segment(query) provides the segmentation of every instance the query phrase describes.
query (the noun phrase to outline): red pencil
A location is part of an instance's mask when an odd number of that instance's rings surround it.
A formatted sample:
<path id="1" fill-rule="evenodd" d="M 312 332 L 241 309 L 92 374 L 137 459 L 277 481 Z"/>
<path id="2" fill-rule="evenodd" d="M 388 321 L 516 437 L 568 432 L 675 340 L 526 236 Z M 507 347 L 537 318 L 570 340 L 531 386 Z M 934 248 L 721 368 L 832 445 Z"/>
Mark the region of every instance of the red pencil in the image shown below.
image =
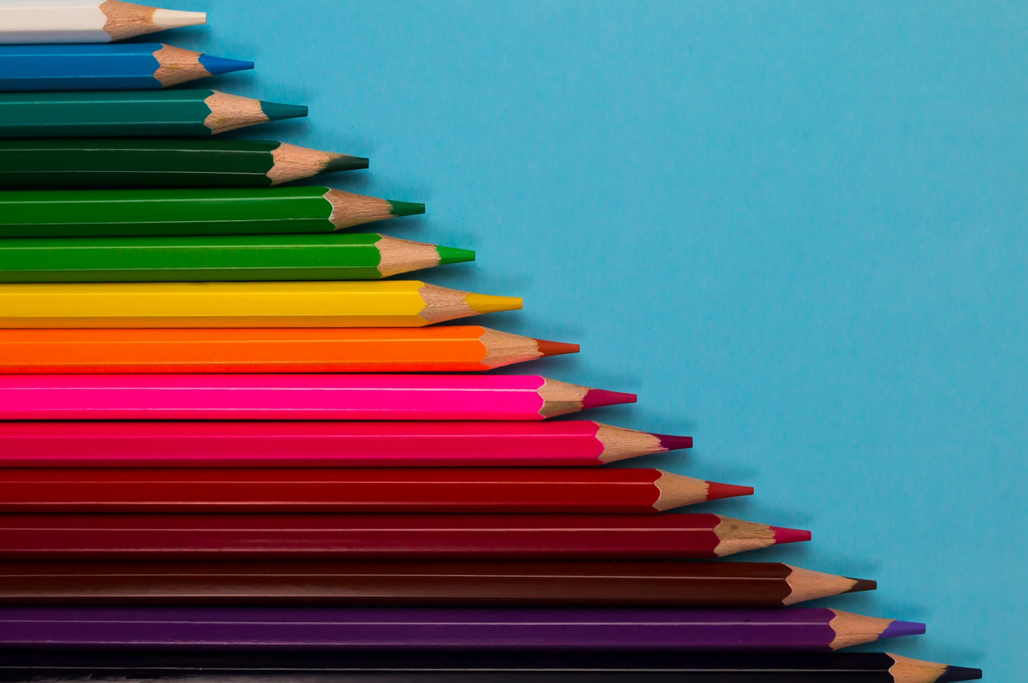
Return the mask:
<path id="1" fill-rule="evenodd" d="M 652 558 L 709 559 L 778 544 L 810 540 L 810 532 L 742 521 L 711 514 L 621 515 L 166 515 L 127 514 L 60 515 L 0 514 L 0 558 L 50 558 L 245 557 L 387 559 L 417 558 L 608 559 Z"/>
<path id="2" fill-rule="evenodd" d="M 652 469 L 559 468 L 473 469 L 68 469 L 6 469 L 0 482 L 0 513 L 195 512 L 478 513 L 653 513 L 712 500 L 752 494 L 753 488 L 710 482 Z"/>
<path id="3" fill-rule="evenodd" d="M 0 467 L 350 467 L 583 467 L 692 447 L 692 437 L 645 433 L 584 420 L 509 422 L 318 422 L 314 421 L 274 422 L 0 422 Z"/>

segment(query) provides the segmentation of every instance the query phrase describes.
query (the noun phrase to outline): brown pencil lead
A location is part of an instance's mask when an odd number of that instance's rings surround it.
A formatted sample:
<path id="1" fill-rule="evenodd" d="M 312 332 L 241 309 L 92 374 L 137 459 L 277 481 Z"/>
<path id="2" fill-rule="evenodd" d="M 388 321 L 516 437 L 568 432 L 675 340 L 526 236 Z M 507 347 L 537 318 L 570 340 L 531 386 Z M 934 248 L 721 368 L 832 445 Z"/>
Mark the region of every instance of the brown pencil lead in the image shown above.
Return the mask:
<path id="1" fill-rule="evenodd" d="M 542 357 L 546 357 L 569 354 L 580 353 L 580 346 L 576 344 L 557 342 L 539 339 L 534 339 L 538 347 L 538 350 Z"/>
<path id="2" fill-rule="evenodd" d="M 783 599 L 783 605 L 790 605 L 811 600 L 848 593 L 875 589 L 877 582 L 840 576 L 807 570 L 802 568 L 787 565 L 791 571 L 786 580 L 791 589 L 790 595 Z"/>

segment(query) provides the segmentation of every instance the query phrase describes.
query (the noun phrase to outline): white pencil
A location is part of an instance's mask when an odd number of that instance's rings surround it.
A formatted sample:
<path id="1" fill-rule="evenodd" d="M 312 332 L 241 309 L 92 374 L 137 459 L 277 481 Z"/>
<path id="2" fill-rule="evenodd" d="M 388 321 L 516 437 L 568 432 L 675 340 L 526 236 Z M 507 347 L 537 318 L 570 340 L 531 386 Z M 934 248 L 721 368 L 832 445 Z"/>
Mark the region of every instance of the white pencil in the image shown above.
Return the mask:
<path id="1" fill-rule="evenodd" d="M 206 24 L 206 14 L 202 12 L 191 12 L 161 9 L 113 0 L 0 0 L 0 44 L 81 43 L 106 43 L 173 28 Z"/>

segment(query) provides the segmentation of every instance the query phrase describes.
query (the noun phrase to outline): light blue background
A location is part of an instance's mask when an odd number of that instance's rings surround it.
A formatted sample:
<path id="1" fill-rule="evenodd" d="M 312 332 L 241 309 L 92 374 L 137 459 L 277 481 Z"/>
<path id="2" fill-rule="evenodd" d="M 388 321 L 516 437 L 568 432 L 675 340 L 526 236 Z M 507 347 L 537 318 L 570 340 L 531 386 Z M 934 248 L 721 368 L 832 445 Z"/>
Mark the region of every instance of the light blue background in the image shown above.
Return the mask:
<path id="1" fill-rule="evenodd" d="M 813 529 L 814 543 L 749 555 L 749 559 L 783 559 L 813 569 L 878 579 L 880 591 L 825 603 L 869 614 L 929 622 L 928 636 L 889 642 L 888 649 L 919 658 L 985 668 L 989 681 L 1019 681 L 1026 668 L 1025 486 L 1028 443 L 1028 282 L 1026 226 L 1028 2 L 704 2 L 290 0 L 168 0 L 174 8 L 210 10 L 209 27 L 163 34 L 168 43 L 257 62 L 256 72 L 213 81 L 228 92 L 311 106 L 309 121 L 264 127 L 249 134 L 372 157 L 371 171 L 333 177 L 334 187 L 428 204 L 428 216 L 378 226 L 392 235 L 477 249 L 478 264 L 428 274 L 433 283 L 525 298 L 525 311 L 482 320 L 503 330 L 583 344 L 580 357 L 539 362 L 526 371 L 605 388 L 639 392 L 638 406 L 597 411 L 594 417 L 625 426 L 695 435 L 697 448 L 659 463 L 682 473 L 757 486 L 756 497 L 708 507 L 745 519 Z"/>

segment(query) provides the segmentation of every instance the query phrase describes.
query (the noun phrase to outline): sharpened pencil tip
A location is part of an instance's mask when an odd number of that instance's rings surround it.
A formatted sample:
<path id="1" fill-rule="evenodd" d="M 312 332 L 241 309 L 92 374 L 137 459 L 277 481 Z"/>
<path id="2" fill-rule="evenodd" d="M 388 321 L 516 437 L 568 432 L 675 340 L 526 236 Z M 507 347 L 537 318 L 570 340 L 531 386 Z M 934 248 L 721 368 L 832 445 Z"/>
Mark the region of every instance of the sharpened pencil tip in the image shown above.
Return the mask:
<path id="1" fill-rule="evenodd" d="M 365 158 L 341 154 L 334 154 L 320 173 L 324 173 L 339 172 L 355 170 L 361 170 L 369 168 L 369 159 Z"/>
<path id="2" fill-rule="evenodd" d="M 810 531 L 806 530 L 801 530 L 771 526 L 770 529 L 774 532 L 775 544 L 783 544 L 799 542 L 806 542 L 812 540 L 812 535 Z"/>
<path id="3" fill-rule="evenodd" d="M 151 19 L 152 23 L 162 30 L 184 27 L 202 25 L 207 24 L 207 16 L 205 12 L 200 12 L 186 11 L 162 9 L 158 8 L 154 12 Z"/>
<path id="4" fill-rule="evenodd" d="M 693 438 L 688 436 L 681 436 L 661 434 L 653 434 L 660 442 L 661 447 L 669 451 L 684 449 L 688 449 L 693 447 Z"/>
<path id="5" fill-rule="evenodd" d="M 387 200 L 391 207 L 391 212 L 393 216 L 399 217 L 422 214 L 425 214 L 425 204 L 399 201 Z"/>
<path id="6" fill-rule="evenodd" d="M 533 339 L 537 344 L 538 350 L 542 357 L 546 357 L 579 353 L 581 348 L 578 344 L 564 343 L 538 339 Z"/>
<path id="7" fill-rule="evenodd" d="M 522 309 L 522 299 L 519 297 L 506 297 L 469 293 L 465 298 L 466 303 L 475 311 L 480 314 L 518 310 Z"/>
<path id="8" fill-rule="evenodd" d="M 851 577 L 846 577 L 855 582 L 853 586 L 844 593 L 851 593 L 877 590 L 877 583 L 875 580 L 855 579 Z"/>
<path id="9" fill-rule="evenodd" d="M 263 101 L 260 101 L 260 105 L 263 112 L 270 121 L 274 121 L 295 118 L 302 118 L 308 116 L 308 108 L 304 105 L 294 105 Z"/>
<path id="10" fill-rule="evenodd" d="M 606 406 L 633 403 L 637 403 L 637 395 L 628 393 L 617 392 L 590 388 L 583 399 L 583 409 L 587 409 Z"/>
<path id="11" fill-rule="evenodd" d="M 953 666 L 947 666 L 946 670 L 937 678 L 935 679 L 934 683 L 956 683 L 961 681 L 976 680 L 981 679 L 983 674 L 981 669 Z"/>
<path id="12" fill-rule="evenodd" d="M 721 499 L 753 495 L 754 491 L 753 487 L 734 485 L 708 481 L 707 501 L 711 501 Z"/>
<path id="13" fill-rule="evenodd" d="M 209 74 L 216 75 L 245 70 L 250 70 L 254 68 L 254 62 L 236 60 L 223 58 L 202 54 L 199 59 L 200 63 Z"/>
<path id="14" fill-rule="evenodd" d="M 439 255 L 439 265 L 443 265 L 474 261 L 476 257 L 476 253 L 471 250 L 441 246 L 437 246 L 436 249 Z"/>
<path id="15" fill-rule="evenodd" d="M 926 633 L 926 626 L 924 623 L 900 621 L 896 620 L 891 622 L 887 628 L 880 634 L 878 639 L 883 639 L 916 635 L 921 635 Z"/>

